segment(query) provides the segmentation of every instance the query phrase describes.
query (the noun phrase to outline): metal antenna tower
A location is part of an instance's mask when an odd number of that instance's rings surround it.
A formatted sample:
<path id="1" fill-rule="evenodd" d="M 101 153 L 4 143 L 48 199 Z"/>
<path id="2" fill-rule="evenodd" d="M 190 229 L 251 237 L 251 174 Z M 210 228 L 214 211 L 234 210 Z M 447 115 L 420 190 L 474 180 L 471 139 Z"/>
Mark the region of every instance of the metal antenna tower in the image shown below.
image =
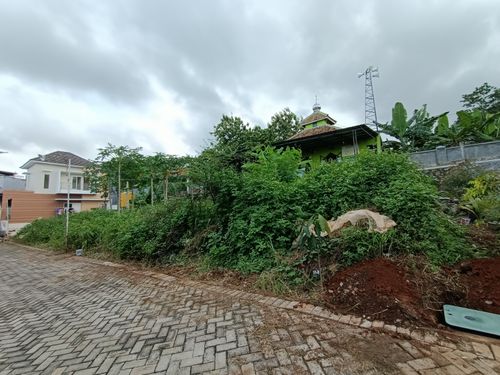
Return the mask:
<path id="1" fill-rule="evenodd" d="M 365 77 L 365 124 L 369 126 L 375 125 L 376 130 L 378 133 L 378 124 L 376 111 L 375 98 L 373 89 L 373 85 L 372 78 L 379 78 L 379 73 L 378 68 L 374 68 L 373 66 L 369 66 L 364 72 L 358 74 L 358 78 Z"/>

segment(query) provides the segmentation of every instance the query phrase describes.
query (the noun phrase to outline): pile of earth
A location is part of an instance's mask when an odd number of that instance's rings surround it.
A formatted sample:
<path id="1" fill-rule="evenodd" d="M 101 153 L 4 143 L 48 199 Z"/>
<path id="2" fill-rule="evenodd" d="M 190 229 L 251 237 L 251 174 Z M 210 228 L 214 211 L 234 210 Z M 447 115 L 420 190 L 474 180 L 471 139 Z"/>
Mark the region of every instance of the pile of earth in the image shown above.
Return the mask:
<path id="1" fill-rule="evenodd" d="M 462 285 L 466 288 L 466 297 L 464 301 L 467 307 L 494 313 L 500 314 L 500 257 L 495 258 L 477 259 L 463 262 L 457 267 Z"/>
<path id="2" fill-rule="evenodd" d="M 442 313 L 442 304 L 451 304 L 500 314 L 500 257 L 484 259 L 476 259 L 460 263 L 455 267 L 434 271 L 428 266 L 423 258 L 411 257 L 392 259 L 382 257 L 364 261 L 335 273 L 326 283 L 324 300 L 326 305 L 335 311 L 346 314 L 352 314 L 374 320 L 401 325 L 421 325 L 434 326 L 439 325 Z"/>

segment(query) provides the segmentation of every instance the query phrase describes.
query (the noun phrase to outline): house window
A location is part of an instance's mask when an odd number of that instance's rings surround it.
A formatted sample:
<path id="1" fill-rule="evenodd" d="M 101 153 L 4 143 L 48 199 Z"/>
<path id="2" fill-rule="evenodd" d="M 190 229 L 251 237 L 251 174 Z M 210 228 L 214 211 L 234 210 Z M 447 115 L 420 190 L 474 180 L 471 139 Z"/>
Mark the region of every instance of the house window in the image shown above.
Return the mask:
<path id="1" fill-rule="evenodd" d="M 44 181 L 43 185 L 44 189 L 49 189 L 50 179 L 50 174 L 44 174 Z"/>
<path id="2" fill-rule="evenodd" d="M 90 186 L 89 179 L 85 177 L 83 179 L 83 190 L 90 190 Z"/>
<path id="3" fill-rule="evenodd" d="M 77 190 L 82 190 L 82 177 L 80 176 L 73 176 L 72 179 L 72 189 Z"/>

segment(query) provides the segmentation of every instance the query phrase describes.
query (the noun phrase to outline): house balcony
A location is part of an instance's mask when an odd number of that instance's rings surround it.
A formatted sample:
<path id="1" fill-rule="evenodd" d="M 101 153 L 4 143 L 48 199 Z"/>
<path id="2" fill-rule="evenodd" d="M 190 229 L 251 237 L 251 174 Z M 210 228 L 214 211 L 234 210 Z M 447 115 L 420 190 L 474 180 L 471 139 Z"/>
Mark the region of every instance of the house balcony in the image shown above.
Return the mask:
<path id="1" fill-rule="evenodd" d="M 80 189 L 70 189 L 69 193 L 72 194 L 77 194 L 84 195 L 93 194 L 90 189 L 86 190 Z M 68 191 L 67 187 L 60 187 L 59 190 L 56 191 L 56 194 L 67 194 L 68 192 Z"/>

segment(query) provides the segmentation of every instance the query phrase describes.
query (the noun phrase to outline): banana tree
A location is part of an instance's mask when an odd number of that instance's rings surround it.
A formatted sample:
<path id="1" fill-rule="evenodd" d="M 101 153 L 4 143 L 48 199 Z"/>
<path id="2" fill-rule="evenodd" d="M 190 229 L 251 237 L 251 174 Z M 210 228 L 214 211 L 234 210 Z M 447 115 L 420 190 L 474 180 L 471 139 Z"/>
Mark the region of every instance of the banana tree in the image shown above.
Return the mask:
<path id="1" fill-rule="evenodd" d="M 437 116 L 430 116 L 424 104 L 420 109 L 414 110 L 412 117 L 408 120 L 407 115 L 407 111 L 402 103 L 397 102 L 392 110 L 392 119 L 390 123 L 386 124 L 378 124 L 382 132 L 395 138 L 399 141 L 399 148 L 403 151 L 411 151 L 423 148 L 431 139 L 433 135 L 432 131 L 436 122 L 443 118 L 445 119 L 440 121 L 447 121 L 447 114 L 448 112 L 443 113 Z"/>
<path id="2" fill-rule="evenodd" d="M 450 146 L 455 146 L 461 143 L 486 142 L 500 139 L 500 113 L 493 114 L 478 110 L 473 111 L 461 111 L 457 112 L 457 121 L 450 126 L 447 122 L 439 123 L 434 130 L 433 144 L 438 144 Z"/>

